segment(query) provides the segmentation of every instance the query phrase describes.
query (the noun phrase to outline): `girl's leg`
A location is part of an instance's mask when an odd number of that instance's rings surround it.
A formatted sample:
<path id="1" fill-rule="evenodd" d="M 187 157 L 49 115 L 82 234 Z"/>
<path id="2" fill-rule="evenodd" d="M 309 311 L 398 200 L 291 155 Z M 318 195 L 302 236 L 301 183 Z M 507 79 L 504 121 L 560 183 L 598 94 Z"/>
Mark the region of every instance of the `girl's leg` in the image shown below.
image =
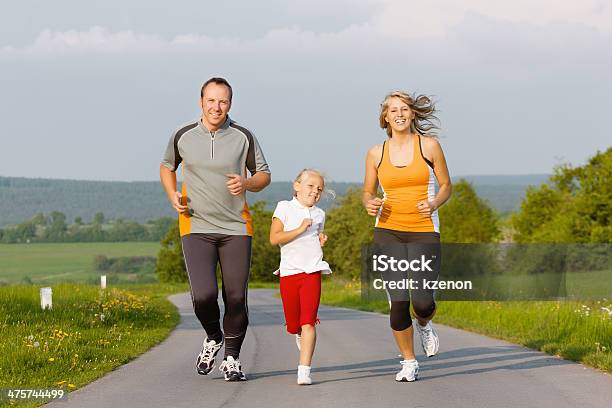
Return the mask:
<path id="1" fill-rule="evenodd" d="M 312 357 L 313 355 L 316 343 L 316 330 L 314 326 L 310 324 L 306 324 L 301 326 L 302 331 L 301 336 L 301 347 L 300 352 L 299 365 L 306 366 L 311 366 Z"/>
<path id="2" fill-rule="evenodd" d="M 300 323 L 302 331 L 301 336 L 300 365 L 305 366 L 310 366 L 316 343 L 316 332 L 315 325 L 318 320 L 317 316 L 321 292 L 321 275 L 319 271 L 315 273 L 307 274 L 302 281 L 300 287 Z"/>
<path id="3" fill-rule="evenodd" d="M 298 284 L 299 275 L 291 275 L 291 276 L 280 277 L 280 292 L 286 324 L 286 331 L 292 334 L 300 334 L 300 322 L 299 318 L 300 314 L 300 305 L 299 292 L 297 282 Z"/>

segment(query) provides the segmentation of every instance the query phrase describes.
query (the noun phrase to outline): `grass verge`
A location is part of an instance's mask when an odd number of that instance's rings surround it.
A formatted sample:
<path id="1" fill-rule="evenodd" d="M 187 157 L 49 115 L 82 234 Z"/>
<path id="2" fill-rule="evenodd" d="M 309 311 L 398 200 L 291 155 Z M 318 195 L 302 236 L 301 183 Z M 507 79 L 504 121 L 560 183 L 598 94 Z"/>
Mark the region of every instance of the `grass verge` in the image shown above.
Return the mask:
<path id="1" fill-rule="evenodd" d="M 92 285 L 61 284 L 53 287 L 53 309 L 41 310 L 38 287 L 21 285 L 0 287 L 0 331 L 2 335 L 0 346 L 0 388 L 61 388 L 69 392 L 90 382 L 119 366 L 126 363 L 166 338 L 179 321 L 179 315 L 176 309 L 165 297 L 169 294 L 188 290 L 187 284 L 159 284 L 131 285 L 109 288 L 104 290 Z M 16 404 L 21 407 L 35 407 L 43 403 L 33 400 Z M 1 405 L 14 406 L 6 401 Z"/>

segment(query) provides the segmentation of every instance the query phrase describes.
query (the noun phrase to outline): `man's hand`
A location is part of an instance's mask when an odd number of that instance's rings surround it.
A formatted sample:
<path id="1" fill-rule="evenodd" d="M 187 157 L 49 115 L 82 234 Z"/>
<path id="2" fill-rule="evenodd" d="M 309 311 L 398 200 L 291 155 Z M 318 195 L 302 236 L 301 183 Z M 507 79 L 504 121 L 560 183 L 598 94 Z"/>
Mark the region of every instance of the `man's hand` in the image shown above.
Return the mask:
<path id="1" fill-rule="evenodd" d="M 228 177 L 228 181 L 226 183 L 228 189 L 231 195 L 239 195 L 247 190 L 247 180 L 242 175 L 236 174 L 230 173 L 225 176 Z"/>
<path id="2" fill-rule="evenodd" d="M 169 198 L 171 198 L 171 203 L 173 207 L 179 214 L 183 214 L 188 212 L 188 208 L 187 206 L 182 204 L 182 195 L 179 191 L 175 191 L 173 195 Z"/>
<path id="3" fill-rule="evenodd" d="M 321 248 L 322 247 L 323 247 L 327 241 L 328 240 L 328 236 L 327 235 L 323 233 L 319 233 L 318 236 Z"/>

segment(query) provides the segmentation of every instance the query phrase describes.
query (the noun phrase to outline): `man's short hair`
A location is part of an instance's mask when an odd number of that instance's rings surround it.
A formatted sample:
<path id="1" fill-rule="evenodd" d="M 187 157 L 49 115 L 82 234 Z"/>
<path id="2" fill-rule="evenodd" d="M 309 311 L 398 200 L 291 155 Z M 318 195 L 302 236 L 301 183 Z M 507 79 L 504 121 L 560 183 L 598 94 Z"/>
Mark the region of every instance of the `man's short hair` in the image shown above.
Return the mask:
<path id="1" fill-rule="evenodd" d="M 230 98 L 230 102 L 232 101 L 233 91 L 231 86 L 228 81 L 224 78 L 220 77 L 213 77 L 209 79 L 202 85 L 201 90 L 201 98 L 203 98 L 205 88 L 211 83 L 213 83 L 226 86 L 229 90 Z"/>

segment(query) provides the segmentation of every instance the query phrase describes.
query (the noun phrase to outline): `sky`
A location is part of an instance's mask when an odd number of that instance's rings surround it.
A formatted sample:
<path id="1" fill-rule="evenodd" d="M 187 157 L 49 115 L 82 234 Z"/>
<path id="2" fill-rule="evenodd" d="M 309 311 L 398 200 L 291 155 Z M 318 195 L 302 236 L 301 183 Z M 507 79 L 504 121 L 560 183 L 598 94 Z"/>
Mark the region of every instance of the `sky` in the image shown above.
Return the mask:
<path id="1" fill-rule="evenodd" d="M 335 0 L 275 0 L 216 2 L 199 0 L 97 1 L 57 0 L 52 2 L 24 0 L 0 5 L 0 176 L 136 181 L 157 180 L 160 159 L 171 134 L 182 125 L 200 116 L 198 101 L 201 84 L 211 76 L 227 77 L 235 91 L 230 117 L 256 134 L 276 181 L 292 180 L 302 167 L 317 167 L 332 181 L 362 181 L 366 151 L 387 137 L 378 126 L 380 104 L 387 93 L 396 89 L 434 96 L 441 124 L 440 139 L 451 175 L 550 173 L 556 164 L 581 165 L 597 151 L 611 146 L 612 106 L 612 1 L 527 0 L 497 1 L 483 0 Z"/>

